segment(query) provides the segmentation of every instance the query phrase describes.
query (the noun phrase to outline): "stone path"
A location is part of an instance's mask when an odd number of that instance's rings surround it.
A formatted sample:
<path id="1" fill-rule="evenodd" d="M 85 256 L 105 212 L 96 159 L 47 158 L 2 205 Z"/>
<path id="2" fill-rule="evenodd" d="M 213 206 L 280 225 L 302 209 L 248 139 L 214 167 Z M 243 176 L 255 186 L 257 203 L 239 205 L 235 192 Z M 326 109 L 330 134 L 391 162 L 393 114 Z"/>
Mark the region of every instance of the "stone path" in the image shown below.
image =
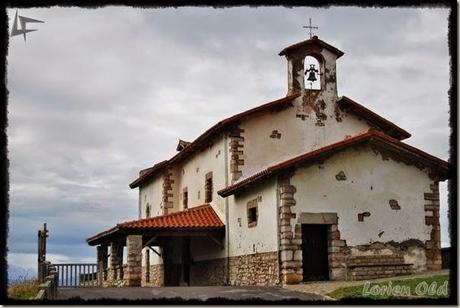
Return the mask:
<path id="1" fill-rule="evenodd" d="M 288 285 L 284 286 L 285 288 L 293 291 L 317 294 L 319 295 L 326 296 L 326 294 L 340 288 L 352 286 L 361 285 L 368 281 L 373 283 L 376 282 L 382 282 L 392 280 L 399 280 L 416 278 L 429 277 L 435 275 L 442 275 L 449 274 L 449 270 L 442 270 L 438 271 L 432 271 L 419 274 L 401 276 L 369 280 L 353 281 L 338 281 L 316 282 L 307 282 L 302 284 L 294 285 Z"/>
<path id="2" fill-rule="evenodd" d="M 211 298 L 221 298 L 241 300 L 259 299 L 269 301 L 278 301 L 287 299 L 304 300 L 310 301 L 315 300 L 324 300 L 326 297 L 316 294 L 311 294 L 304 292 L 298 292 L 278 287 L 266 287 L 250 286 L 246 287 L 226 286 L 211 286 L 207 287 L 174 287 L 152 288 L 136 288 L 132 287 L 120 288 L 75 288 L 59 289 L 57 299 L 64 300 L 79 297 L 84 300 L 90 300 L 106 298 L 109 299 L 123 299 L 134 300 L 141 299 L 146 300 L 150 299 L 171 298 L 176 298 L 205 300 Z"/>

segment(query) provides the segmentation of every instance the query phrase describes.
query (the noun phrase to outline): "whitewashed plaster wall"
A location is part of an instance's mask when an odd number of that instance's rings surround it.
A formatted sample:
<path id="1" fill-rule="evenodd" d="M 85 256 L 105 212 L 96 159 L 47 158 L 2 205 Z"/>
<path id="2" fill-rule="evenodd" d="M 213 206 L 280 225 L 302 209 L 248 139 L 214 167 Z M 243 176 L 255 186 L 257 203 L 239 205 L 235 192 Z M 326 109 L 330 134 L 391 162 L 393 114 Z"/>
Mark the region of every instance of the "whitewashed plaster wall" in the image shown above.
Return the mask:
<path id="1" fill-rule="evenodd" d="M 333 156 L 320 165 L 316 164 L 306 168 L 298 168 L 291 180 L 291 184 L 298 190 L 294 196 L 297 202 L 293 208 L 299 218 L 301 212 L 336 212 L 339 218 L 338 227 L 341 234 L 341 238 L 346 240 L 348 246 L 367 244 L 376 241 L 385 242 L 393 240 L 399 242 L 409 239 L 429 240 L 431 227 L 425 225 L 424 192 L 430 192 L 429 185 L 433 183 L 425 172 L 401 162 L 397 162 L 391 159 L 383 160 L 380 154 L 376 154 L 368 146 L 359 150 L 349 149 Z M 397 200 L 401 208 L 399 211 L 391 209 L 389 203 L 390 198 Z M 364 222 L 359 222 L 357 216 L 363 212 L 370 212 L 370 217 L 364 217 Z M 346 180 L 338 181 L 335 176 L 341 171 L 345 172 Z M 384 233 L 379 237 L 380 232 Z"/>
<path id="2" fill-rule="evenodd" d="M 199 206 L 205 204 L 205 177 L 208 172 L 213 172 L 213 195 L 211 204 L 216 212 L 225 224 L 225 217 L 224 213 L 225 207 L 225 200 L 217 194 L 218 190 L 226 187 L 225 174 L 225 150 L 224 137 L 221 136 L 215 139 L 210 147 L 198 152 L 183 162 L 173 167 L 176 170 L 174 178 L 178 193 L 174 193 L 174 202 L 179 205 L 178 210 L 183 210 L 183 201 L 182 192 L 184 187 L 187 187 L 188 193 L 188 208 Z"/>
<path id="3" fill-rule="evenodd" d="M 141 211 L 140 215 L 141 219 L 146 217 L 146 205 L 149 204 L 151 209 L 150 215 L 151 217 L 161 215 L 164 213 L 161 207 L 162 201 L 162 191 L 163 179 L 161 173 L 156 176 L 150 181 L 146 184 L 142 185 L 139 189 L 140 191 L 139 196 L 141 203 L 141 208 L 140 206 Z"/>
<path id="4" fill-rule="evenodd" d="M 342 122 L 337 122 L 333 114 L 324 122 L 326 126 L 315 126 L 316 118 L 314 113 L 303 121 L 299 118 L 296 118 L 296 107 L 292 107 L 276 113 L 267 113 L 263 115 L 246 120 L 239 126 L 245 130 L 243 134 L 244 138 L 244 164 L 241 168 L 243 174 L 242 178 L 249 176 L 259 171 L 263 168 L 284 160 L 344 139 L 348 136 L 355 135 L 369 128 L 367 123 L 350 114 L 344 114 Z M 273 138 L 269 138 L 273 130 L 277 130 L 281 135 L 281 139 Z"/>
<path id="5" fill-rule="evenodd" d="M 268 180 L 258 184 L 253 188 L 233 196 L 229 196 L 229 256 L 235 256 L 276 251 L 278 250 L 277 241 L 278 237 L 277 224 L 277 189 L 275 180 Z M 247 204 L 252 199 L 258 199 L 258 217 L 257 226 L 253 227 L 248 227 Z"/>

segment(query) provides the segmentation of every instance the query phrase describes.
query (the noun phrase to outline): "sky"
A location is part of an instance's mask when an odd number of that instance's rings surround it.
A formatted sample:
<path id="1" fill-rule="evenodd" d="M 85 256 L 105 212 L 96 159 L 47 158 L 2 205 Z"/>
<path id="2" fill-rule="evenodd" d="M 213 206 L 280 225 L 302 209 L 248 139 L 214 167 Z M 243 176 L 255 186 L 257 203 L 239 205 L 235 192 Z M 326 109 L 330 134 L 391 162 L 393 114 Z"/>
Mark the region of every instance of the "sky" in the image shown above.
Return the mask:
<path id="1" fill-rule="evenodd" d="M 52 7 L 20 9 L 18 14 L 46 22 L 27 26 L 39 30 L 28 34 L 25 43 L 22 36 L 11 37 L 7 56 L 8 116 L 9 125 L 7 129 L 10 166 L 8 257 L 10 279 L 18 272 L 36 273 L 36 232 L 46 221 L 50 230 L 47 259 L 53 262 L 95 262 L 96 249 L 87 245 L 84 239 L 121 221 L 136 219 L 138 191 L 129 189 L 128 184 L 137 177 L 138 171 L 173 155 L 179 138 L 191 141 L 212 125 L 233 114 L 285 96 L 287 91 L 287 60 L 277 54 L 285 47 L 309 37 L 303 27 L 311 17 L 318 37 L 345 52 L 337 64 L 338 93 L 352 98 L 410 132 L 412 136 L 406 142 L 443 159 L 448 159 L 450 130 L 448 123 L 449 58 L 447 41 L 449 9 L 443 8 L 382 8 L 332 7 L 328 8 L 240 7 L 220 9 L 201 7 L 146 9 L 127 7 L 108 7 L 92 9 Z M 447 225 L 447 190 L 444 182 L 441 187 L 442 246 L 450 246 Z M 8 9 L 10 30 L 16 9 Z"/>

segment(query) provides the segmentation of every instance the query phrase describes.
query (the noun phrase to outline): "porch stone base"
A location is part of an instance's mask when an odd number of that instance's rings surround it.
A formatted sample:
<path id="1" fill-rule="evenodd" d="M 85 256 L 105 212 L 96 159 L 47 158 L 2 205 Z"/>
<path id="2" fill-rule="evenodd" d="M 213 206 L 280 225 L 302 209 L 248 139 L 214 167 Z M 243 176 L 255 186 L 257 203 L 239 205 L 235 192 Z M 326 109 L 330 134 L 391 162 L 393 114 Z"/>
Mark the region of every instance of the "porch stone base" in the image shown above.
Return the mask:
<path id="1" fill-rule="evenodd" d="M 160 287 L 164 286 L 164 268 L 163 264 L 157 264 L 153 265 L 150 265 L 150 278 L 149 282 L 146 282 L 146 268 L 144 265 L 142 268 L 142 286 L 155 287 Z"/>
<path id="2" fill-rule="evenodd" d="M 230 285 L 255 285 L 270 286 L 279 284 L 278 251 L 274 251 L 272 252 L 260 253 L 231 257 L 229 259 L 229 267 Z"/>
<path id="3" fill-rule="evenodd" d="M 191 266 L 190 273 L 190 284 L 193 286 L 217 286 L 225 284 L 225 271 L 226 261 L 225 257 L 220 259 L 216 259 L 199 261 L 194 262 Z"/>

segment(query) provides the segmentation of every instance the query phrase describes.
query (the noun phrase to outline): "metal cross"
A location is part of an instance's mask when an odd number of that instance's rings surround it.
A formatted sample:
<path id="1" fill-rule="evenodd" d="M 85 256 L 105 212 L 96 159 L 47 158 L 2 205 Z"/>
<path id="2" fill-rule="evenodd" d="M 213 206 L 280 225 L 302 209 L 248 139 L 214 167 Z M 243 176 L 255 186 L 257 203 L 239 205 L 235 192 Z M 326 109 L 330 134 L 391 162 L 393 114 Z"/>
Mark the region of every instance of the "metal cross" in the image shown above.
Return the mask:
<path id="1" fill-rule="evenodd" d="M 312 37 L 312 31 L 310 30 L 314 29 L 318 29 L 318 27 L 314 26 L 311 25 L 311 18 L 309 18 L 309 26 L 303 26 L 303 28 L 308 28 L 309 30 L 310 40 Z"/>

